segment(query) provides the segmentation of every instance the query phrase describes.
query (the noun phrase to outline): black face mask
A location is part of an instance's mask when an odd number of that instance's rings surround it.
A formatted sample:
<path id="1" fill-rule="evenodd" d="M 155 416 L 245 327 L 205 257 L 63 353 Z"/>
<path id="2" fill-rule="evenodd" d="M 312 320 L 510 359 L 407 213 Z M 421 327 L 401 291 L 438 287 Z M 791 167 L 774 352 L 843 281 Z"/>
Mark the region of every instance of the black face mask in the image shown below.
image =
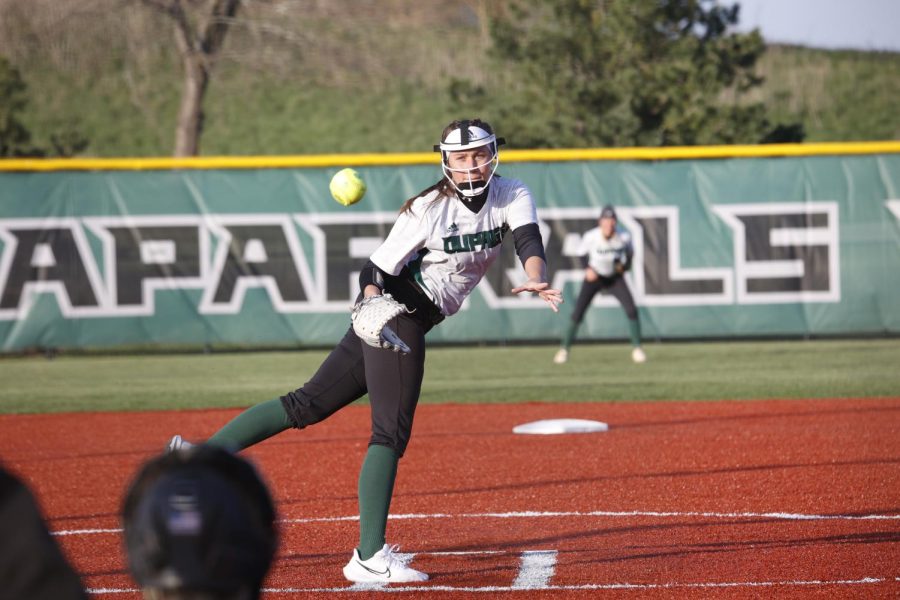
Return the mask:
<path id="1" fill-rule="evenodd" d="M 478 213 L 484 205 L 487 199 L 489 190 L 489 185 L 479 194 L 475 196 L 464 196 L 461 192 L 456 191 L 457 198 L 462 201 L 464 206 L 465 206 L 473 212 Z"/>
<path id="2" fill-rule="evenodd" d="M 461 190 L 472 191 L 479 188 L 485 187 L 485 182 L 482 178 L 477 180 L 466 181 L 461 183 L 457 183 L 457 187 Z M 464 199 L 468 198 L 457 192 Z M 472 196 L 468 197 L 472 199 Z"/>

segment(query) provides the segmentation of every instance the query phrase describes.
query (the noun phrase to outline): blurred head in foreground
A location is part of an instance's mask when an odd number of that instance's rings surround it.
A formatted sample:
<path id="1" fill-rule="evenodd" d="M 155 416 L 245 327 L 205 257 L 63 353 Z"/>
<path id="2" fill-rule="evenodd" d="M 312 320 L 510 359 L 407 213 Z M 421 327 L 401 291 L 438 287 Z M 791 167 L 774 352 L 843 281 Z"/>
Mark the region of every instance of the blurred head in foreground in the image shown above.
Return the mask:
<path id="1" fill-rule="evenodd" d="M 0 464 L 0 598 L 39 600 L 87 600 L 87 595 L 77 574 L 67 560 L 48 528 L 35 496 L 18 476 L 6 470 Z"/>
<path id="2" fill-rule="evenodd" d="M 266 487 L 251 464 L 223 449 L 201 445 L 165 454 L 151 460 L 140 469 L 126 494 L 122 511 L 123 528 L 130 572 L 142 589 L 146 600 L 253 600 L 259 597 L 261 584 L 271 564 L 277 545 L 274 505 Z"/>

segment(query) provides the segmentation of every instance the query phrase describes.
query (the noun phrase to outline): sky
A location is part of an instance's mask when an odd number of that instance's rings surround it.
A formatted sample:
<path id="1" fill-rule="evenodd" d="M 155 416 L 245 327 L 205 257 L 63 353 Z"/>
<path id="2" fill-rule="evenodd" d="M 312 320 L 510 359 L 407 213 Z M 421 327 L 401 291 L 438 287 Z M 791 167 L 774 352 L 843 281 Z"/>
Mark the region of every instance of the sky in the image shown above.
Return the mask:
<path id="1" fill-rule="evenodd" d="M 785 43 L 831 49 L 888 50 L 900 52 L 900 0 L 720 0 L 720 4 L 729 5 L 737 3 L 741 5 L 739 31 L 746 31 L 758 27 L 767 43 Z"/>

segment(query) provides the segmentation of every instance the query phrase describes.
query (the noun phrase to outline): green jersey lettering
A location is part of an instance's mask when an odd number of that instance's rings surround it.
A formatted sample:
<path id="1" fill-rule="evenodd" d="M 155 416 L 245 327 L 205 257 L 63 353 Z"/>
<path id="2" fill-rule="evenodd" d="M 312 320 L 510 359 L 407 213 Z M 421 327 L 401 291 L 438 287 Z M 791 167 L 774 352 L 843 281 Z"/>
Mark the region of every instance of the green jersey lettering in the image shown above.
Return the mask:
<path id="1" fill-rule="evenodd" d="M 506 225 L 491 230 L 468 234 L 450 236 L 443 238 L 444 246 L 444 252 L 448 254 L 453 254 L 461 252 L 471 252 L 479 250 L 486 250 L 501 244 L 503 235 L 508 228 Z"/>

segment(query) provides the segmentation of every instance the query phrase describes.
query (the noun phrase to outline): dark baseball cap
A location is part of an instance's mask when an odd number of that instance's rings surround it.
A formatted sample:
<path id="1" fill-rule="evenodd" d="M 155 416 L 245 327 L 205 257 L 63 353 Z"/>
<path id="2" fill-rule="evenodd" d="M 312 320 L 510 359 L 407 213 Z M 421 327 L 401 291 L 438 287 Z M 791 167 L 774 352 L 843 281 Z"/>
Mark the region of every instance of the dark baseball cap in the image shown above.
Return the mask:
<path id="1" fill-rule="evenodd" d="M 255 598 L 276 552 L 278 539 L 273 502 L 266 486 L 249 462 L 223 449 L 202 445 L 165 454 L 151 460 L 141 468 L 128 490 L 123 504 L 122 517 L 129 570 L 135 580 L 144 588 L 209 591 L 224 594 L 246 590 Z"/>
<path id="2" fill-rule="evenodd" d="M 599 219 L 608 218 L 617 219 L 616 211 L 612 205 L 607 205 L 602 208 Z"/>

